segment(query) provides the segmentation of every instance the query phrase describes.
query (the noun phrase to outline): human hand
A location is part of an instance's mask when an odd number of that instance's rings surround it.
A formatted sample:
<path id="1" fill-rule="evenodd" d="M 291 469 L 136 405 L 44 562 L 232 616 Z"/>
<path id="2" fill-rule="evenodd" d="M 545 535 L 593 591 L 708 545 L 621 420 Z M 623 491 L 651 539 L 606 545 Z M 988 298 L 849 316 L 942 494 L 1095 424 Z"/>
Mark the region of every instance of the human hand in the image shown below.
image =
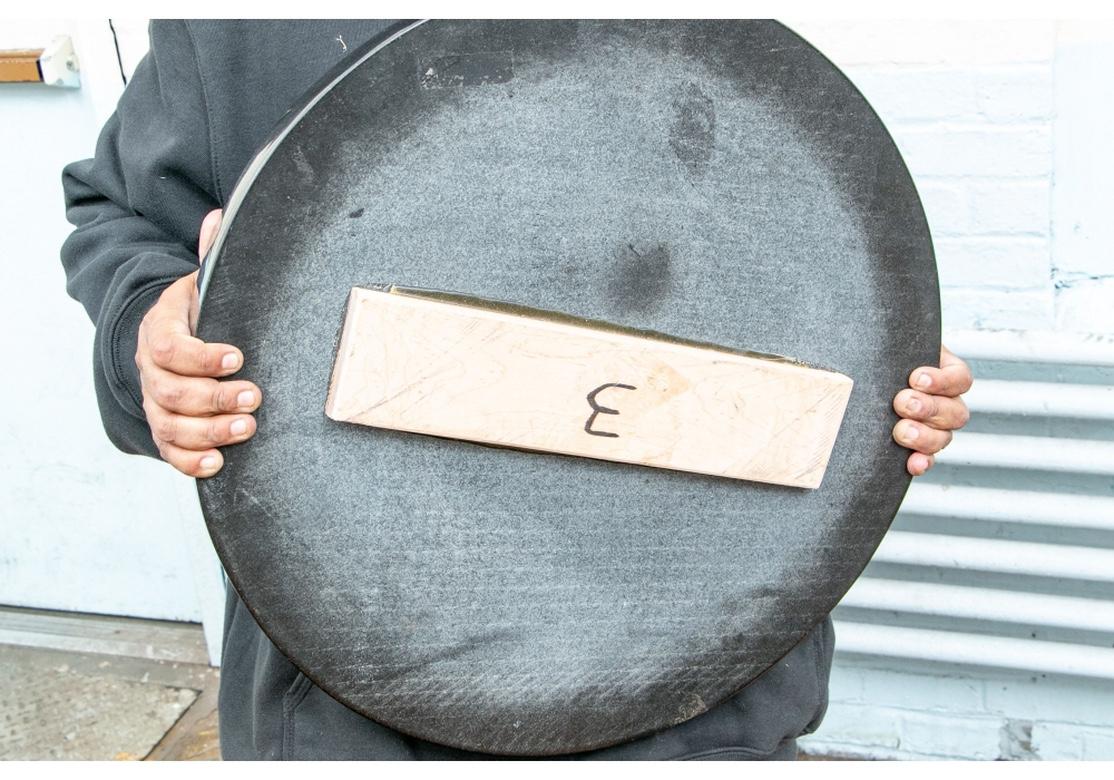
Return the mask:
<path id="1" fill-rule="evenodd" d="M 197 272 L 193 272 L 170 285 L 144 317 L 139 329 L 135 359 L 139 370 L 146 418 L 161 457 L 185 475 L 208 478 L 218 472 L 223 464 L 223 457 L 216 447 L 243 442 L 255 433 L 256 423 L 252 413 L 262 401 L 261 390 L 251 382 L 242 380 L 217 381 L 238 372 L 243 363 L 243 355 L 236 347 L 226 344 L 204 342 L 194 336 L 198 306 Z M 200 228 L 199 255 L 202 259 L 217 235 L 222 213 L 217 209 L 206 216 Z"/>
<path id="2" fill-rule="evenodd" d="M 934 464 L 934 455 L 949 444 L 953 437 L 952 431 L 960 429 L 968 422 L 970 414 L 961 396 L 971 388 L 974 379 L 967 364 L 942 346 L 939 369 L 931 366 L 916 368 L 910 375 L 910 388 L 901 390 L 894 398 L 893 407 L 902 419 L 893 428 L 893 437 L 899 444 L 915 451 L 907 458 L 907 471 L 914 476 L 924 475 Z"/>

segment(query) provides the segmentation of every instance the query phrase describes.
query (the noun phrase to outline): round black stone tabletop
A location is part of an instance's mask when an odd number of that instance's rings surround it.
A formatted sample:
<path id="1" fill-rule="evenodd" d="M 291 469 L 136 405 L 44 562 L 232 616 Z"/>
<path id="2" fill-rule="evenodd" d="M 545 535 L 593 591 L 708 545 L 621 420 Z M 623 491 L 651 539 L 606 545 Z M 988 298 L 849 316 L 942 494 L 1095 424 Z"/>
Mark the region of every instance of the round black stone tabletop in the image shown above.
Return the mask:
<path id="1" fill-rule="evenodd" d="M 499 22 L 445 21 L 401 26 L 358 52 L 276 132 L 234 191 L 204 282 L 199 336 L 240 346 L 247 358 L 242 374 L 264 389 L 257 435 L 247 444 L 225 449 L 225 469 L 198 485 L 209 530 L 232 582 L 268 636 L 313 681 L 352 709 L 402 732 L 451 746 L 507 755 L 553 755 L 612 745 L 680 723 L 722 702 L 776 662 L 834 607 L 872 556 L 906 491 L 905 452 L 891 441 L 892 399 L 913 368 L 939 358 L 939 303 L 931 239 L 914 185 L 887 131 L 852 83 L 804 40 L 775 22 Z M 513 450 L 339 423 L 326 419 L 324 405 L 348 290 L 375 282 L 450 291 L 591 318 L 731 347 L 780 354 L 845 373 L 856 382 L 823 485 L 804 490 L 594 460 Z"/>

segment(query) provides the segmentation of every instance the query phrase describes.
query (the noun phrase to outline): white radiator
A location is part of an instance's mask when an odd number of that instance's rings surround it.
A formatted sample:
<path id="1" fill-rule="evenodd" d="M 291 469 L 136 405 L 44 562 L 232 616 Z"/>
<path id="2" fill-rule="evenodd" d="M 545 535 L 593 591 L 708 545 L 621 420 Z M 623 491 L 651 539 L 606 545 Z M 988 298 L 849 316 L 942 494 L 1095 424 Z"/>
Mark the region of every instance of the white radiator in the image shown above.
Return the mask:
<path id="1" fill-rule="evenodd" d="M 973 421 L 938 458 L 937 470 L 914 482 L 898 516 L 863 577 L 853 586 L 836 611 L 837 653 L 934 665 L 957 665 L 1114 680 L 1114 338 L 1002 332 L 952 332 L 944 342 L 973 365 L 977 382 L 968 397 Z"/>

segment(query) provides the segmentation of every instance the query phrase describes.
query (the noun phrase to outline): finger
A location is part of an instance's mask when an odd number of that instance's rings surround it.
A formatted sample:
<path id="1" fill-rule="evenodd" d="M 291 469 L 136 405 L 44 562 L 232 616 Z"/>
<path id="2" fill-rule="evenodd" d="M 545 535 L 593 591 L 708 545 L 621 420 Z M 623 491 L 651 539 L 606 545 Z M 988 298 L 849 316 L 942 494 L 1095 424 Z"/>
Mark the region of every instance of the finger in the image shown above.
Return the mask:
<path id="1" fill-rule="evenodd" d="M 223 213 L 221 209 L 216 209 L 208 213 L 203 220 L 199 233 L 199 246 L 198 250 L 199 260 L 204 261 L 205 257 L 212 246 L 219 231 Z"/>
<path id="2" fill-rule="evenodd" d="M 896 424 L 893 430 L 893 438 L 901 445 L 918 452 L 931 455 L 939 451 L 949 444 L 953 435 L 950 431 L 939 431 L 917 422 L 903 419 Z"/>
<path id="3" fill-rule="evenodd" d="M 223 467 L 223 457 L 218 450 L 212 449 L 198 452 L 181 448 L 171 444 L 156 441 L 162 459 L 187 476 L 202 478 L 213 476 Z"/>
<path id="4" fill-rule="evenodd" d="M 220 415 L 209 417 L 192 417 L 159 410 L 153 414 L 148 412 L 148 419 L 154 439 L 188 450 L 200 451 L 241 442 L 250 438 L 256 430 L 256 420 L 250 415 Z"/>
<path id="5" fill-rule="evenodd" d="M 970 415 L 967 407 L 962 398 L 951 398 L 944 396 L 935 396 L 909 389 L 899 391 L 893 402 L 894 409 L 901 417 L 924 422 L 929 426 L 938 430 L 955 430 L 963 427 L 969 421 Z"/>
<path id="6" fill-rule="evenodd" d="M 907 470 L 914 477 L 923 475 L 933 467 L 935 460 L 932 455 L 926 455 L 922 453 L 914 452 L 907 458 Z"/>
<path id="7" fill-rule="evenodd" d="M 910 375 L 910 387 L 931 394 L 955 397 L 970 390 L 973 380 L 970 370 L 966 363 L 942 346 L 941 353 L 941 367 L 923 366 L 916 369 Z"/>
<path id="8" fill-rule="evenodd" d="M 154 321 L 144 329 L 144 340 L 147 354 L 154 365 L 179 375 L 197 377 L 223 377 L 234 373 L 242 367 L 243 357 L 239 349 L 227 344 L 207 343 L 178 329 L 173 320 L 166 319 Z"/>
<path id="9" fill-rule="evenodd" d="M 261 402 L 261 391 L 251 382 L 240 380 L 222 382 L 209 378 L 184 377 L 152 365 L 142 372 L 142 383 L 144 398 L 148 397 L 160 407 L 168 411 L 195 417 L 230 412 L 254 412 Z"/>

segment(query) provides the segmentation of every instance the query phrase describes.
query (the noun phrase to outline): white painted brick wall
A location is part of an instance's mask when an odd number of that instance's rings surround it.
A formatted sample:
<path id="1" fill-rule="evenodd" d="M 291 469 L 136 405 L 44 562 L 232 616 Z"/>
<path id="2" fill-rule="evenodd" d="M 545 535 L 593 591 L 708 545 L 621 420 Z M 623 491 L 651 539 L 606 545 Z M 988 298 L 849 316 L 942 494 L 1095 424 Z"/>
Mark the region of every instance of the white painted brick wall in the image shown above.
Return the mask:
<path id="1" fill-rule="evenodd" d="M 1055 49 L 1056 33 L 1054 26 L 1044 21 L 985 21 L 905 20 L 901 21 L 851 20 L 789 20 L 785 22 L 842 67 L 861 65 L 900 66 L 925 65 L 966 67 L 1004 64 L 1045 63 L 1051 60 Z"/>
<path id="2" fill-rule="evenodd" d="M 1114 333 L 1114 220 L 1106 216 L 1114 200 L 1114 157 L 1109 139 L 1114 117 L 1114 28 L 1108 23 L 1067 24 L 1048 21 L 791 21 L 787 23 L 838 64 L 870 101 L 892 133 L 917 183 L 936 243 L 946 327 Z"/>
<path id="3" fill-rule="evenodd" d="M 1033 726 L 1032 737 L 1032 747 L 1034 754 L 1045 760 L 1110 760 L 1114 753 L 1114 730 L 1082 727 L 1075 725 L 1052 723 L 1039 723 Z"/>
<path id="4" fill-rule="evenodd" d="M 829 711 L 817 733 L 801 740 L 802 748 L 811 753 L 899 759 L 992 759 L 1049 760 L 1114 758 L 1114 717 L 1111 685 L 1088 680 L 989 672 L 980 676 L 930 670 L 872 667 L 868 661 L 839 658 L 831 676 Z"/>
<path id="5" fill-rule="evenodd" d="M 995 760 L 1002 757 L 1003 732 L 1006 727 L 1006 719 L 992 716 L 965 716 L 952 712 L 936 712 L 910 708 L 843 703 L 831 708 L 820 730 L 815 736 L 804 739 L 801 744 L 809 753 L 867 757 L 878 759 L 939 759 L 962 758 L 976 760 Z"/>
<path id="6" fill-rule="evenodd" d="M 1114 334 L 1114 24 L 1101 22 L 997 21 L 793 22 L 786 22 L 842 68 L 880 114 L 906 159 L 922 198 L 936 247 L 946 328 L 1006 329 Z M 801 741 L 806 750 L 884 758 L 1114 759 L 1114 687 L 1097 681 L 972 669 L 968 674 L 897 662 L 836 657 L 828 716 L 817 733 Z"/>

